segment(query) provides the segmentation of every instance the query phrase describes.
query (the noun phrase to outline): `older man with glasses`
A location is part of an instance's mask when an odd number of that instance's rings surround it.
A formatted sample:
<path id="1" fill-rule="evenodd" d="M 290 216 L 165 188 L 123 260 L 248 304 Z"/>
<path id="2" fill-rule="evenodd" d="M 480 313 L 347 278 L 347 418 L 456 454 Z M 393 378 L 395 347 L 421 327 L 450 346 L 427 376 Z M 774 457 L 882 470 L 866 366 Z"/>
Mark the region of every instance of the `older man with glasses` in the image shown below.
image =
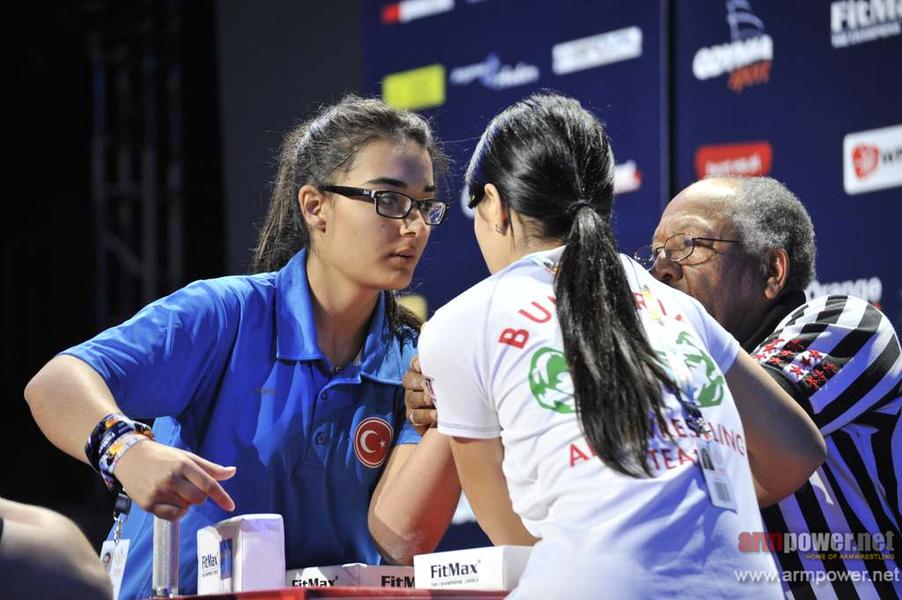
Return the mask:
<path id="1" fill-rule="evenodd" d="M 635 257 L 660 280 L 696 298 L 752 354 L 817 423 L 828 445 L 828 459 L 797 492 L 762 512 L 770 533 L 853 533 L 857 546 L 851 548 L 845 535 L 841 547 L 809 552 L 773 548 L 784 571 L 826 573 L 819 585 L 804 580 L 784 582 L 795 598 L 897 598 L 901 587 L 895 544 L 900 543 L 900 501 L 902 430 L 902 359 L 897 335 L 887 318 L 866 300 L 837 294 L 807 301 L 804 291 L 815 275 L 815 248 L 812 222 L 802 203 L 781 183 L 764 177 L 708 179 L 692 184 L 673 199 L 663 213 L 651 245 L 637 251 Z M 868 548 L 861 546 L 881 539 L 889 543 Z"/>

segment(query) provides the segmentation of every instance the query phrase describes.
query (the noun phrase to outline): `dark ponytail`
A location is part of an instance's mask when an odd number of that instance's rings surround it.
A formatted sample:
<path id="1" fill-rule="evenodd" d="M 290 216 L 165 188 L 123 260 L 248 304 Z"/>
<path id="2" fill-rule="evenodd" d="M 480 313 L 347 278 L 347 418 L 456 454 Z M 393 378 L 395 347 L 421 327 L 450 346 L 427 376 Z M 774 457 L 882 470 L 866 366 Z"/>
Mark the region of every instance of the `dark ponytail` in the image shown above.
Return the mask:
<path id="1" fill-rule="evenodd" d="M 559 267 L 555 283 L 556 305 L 564 341 L 564 347 L 575 392 L 577 411 L 585 434 L 593 449 L 606 465 L 628 475 L 651 475 L 647 462 L 649 437 L 654 433 L 649 415 L 654 416 L 664 432 L 660 384 L 672 385 L 648 342 L 636 311 L 632 294 L 619 258 L 610 222 L 591 210 L 580 210 L 575 217 Z"/>
<path id="2" fill-rule="evenodd" d="M 412 141 L 426 149 L 432 161 L 434 173 L 437 178 L 445 171 L 446 159 L 433 136 L 429 123 L 417 114 L 395 109 L 376 99 L 366 99 L 351 95 L 342 99 L 338 104 L 322 109 L 316 117 L 296 127 L 285 136 L 280 151 L 278 169 L 265 221 L 260 229 L 257 245 L 253 252 L 253 273 L 267 272 L 280 269 L 299 251 L 308 246 L 310 239 L 298 202 L 298 192 L 304 184 L 319 186 L 331 183 L 336 173 L 351 167 L 354 157 L 368 143 L 379 139 Z M 421 323 L 417 317 L 397 304 L 395 293 L 387 290 L 384 294 L 386 299 L 386 314 L 393 331 L 403 338 L 411 334 L 408 328 L 418 331 Z"/>
<path id="3" fill-rule="evenodd" d="M 478 197 L 487 182 L 496 186 L 504 203 L 519 214 L 527 227 L 527 235 L 542 240 L 558 240 L 566 244 L 555 279 L 556 309 L 564 340 L 564 350 L 573 384 L 577 415 L 589 444 L 607 466 L 634 478 L 652 474 L 648 464 L 648 441 L 654 432 L 654 420 L 665 430 L 661 386 L 674 387 L 646 338 L 617 250 L 611 224 L 613 197 L 613 155 L 608 136 L 597 119 L 572 98 L 538 93 L 508 108 L 491 122 L 478 145 L 466 174 L 469 192 Z"/>
<path id="4" fill-rule="evenodd" d="M 302 168 L 298 159 L 299 149 L 307 132 L 308 124 L 304 123 L 290 131 L 284 138 L 280 149 L 278 170 L 265 220 L 258 233 L 258 242 L 253 254 L 253 272 L 258 273 L 278 270 L 288 262 L 293 255 L 309 245 L 309 234 L 301 214 L 297 196 L 297 192 L 303 184 L 298 182 L 305 179 L 299 172 Z"/>

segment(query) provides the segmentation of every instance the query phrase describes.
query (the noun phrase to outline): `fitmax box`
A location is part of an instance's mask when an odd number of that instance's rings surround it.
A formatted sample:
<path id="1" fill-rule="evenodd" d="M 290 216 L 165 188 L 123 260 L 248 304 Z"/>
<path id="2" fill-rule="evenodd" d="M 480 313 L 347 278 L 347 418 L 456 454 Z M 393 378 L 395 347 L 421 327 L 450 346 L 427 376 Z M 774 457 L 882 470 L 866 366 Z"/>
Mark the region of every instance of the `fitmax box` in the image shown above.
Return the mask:
<path id="1" fill-rule="evenodd" d="M 198 594 L 226 593 L 278 588 L 282 587 L 285 570 L 284 543 L 284 527 L 281 514 L 249 514 L 231 518 L 201 529 L 197 533 L 198 579 Z"/>
<path id="2" fill-rule="evenodd" d="M 285 580 L 286 586 L 297 587 L 326 587 L 339 586 L 362 587 L 401 587 L 410 588 L 414 587 L 414 571 L 413 567 L 397 566 L 370 566 L 360 563 L 351 563 L 343 565 L 311 567 L 286 571 Z"/>
<path id="3" fill-rule="evenodd" d="M 414 573 L 418 588 L 449 588 L 511 591 L 516 586 L 525 568 L 532 550 L 531 546 L 495 546 L 420 555 L 414 556 Z"/>

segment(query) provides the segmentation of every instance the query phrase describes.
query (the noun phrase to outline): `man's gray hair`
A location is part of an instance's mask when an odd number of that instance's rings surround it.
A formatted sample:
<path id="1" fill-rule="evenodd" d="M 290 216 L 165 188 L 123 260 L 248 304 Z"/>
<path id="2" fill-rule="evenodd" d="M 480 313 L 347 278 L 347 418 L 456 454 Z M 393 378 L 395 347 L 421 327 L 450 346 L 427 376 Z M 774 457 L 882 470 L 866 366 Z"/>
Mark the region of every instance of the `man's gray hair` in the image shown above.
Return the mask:
<path id="1" fill-rule="evenodd" d="M 815 262 L 816 250 L 813 227 L 809 214 L 798 198 L 780 182 L 768 177 L 738 177 L 729 179 L 737 187 L 732 201 L 724 203 L 725 216 L 730 218 L 746 252 L 761 261 L 769 250 L 783 247 L 788 254 L 790 267 L 785 289 L 803 290 L 815 279 Z"/>

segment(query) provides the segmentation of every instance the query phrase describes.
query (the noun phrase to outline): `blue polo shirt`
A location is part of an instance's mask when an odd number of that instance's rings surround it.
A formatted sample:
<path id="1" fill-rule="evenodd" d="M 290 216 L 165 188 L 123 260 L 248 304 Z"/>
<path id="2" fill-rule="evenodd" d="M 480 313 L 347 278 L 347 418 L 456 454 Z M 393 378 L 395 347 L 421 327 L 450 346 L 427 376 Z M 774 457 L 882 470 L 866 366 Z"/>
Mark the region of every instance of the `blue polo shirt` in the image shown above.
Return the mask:
<path id="1" fill-rule="evenodd" d="M 397 444 L 416 443 L 420 438 L 404 418 L 403 390 L 399 383 L 415 351 L 412 341 L 402 345 L 388 328 L 382 297 L 373 315 L 361 354 L 355 362 L 334 374 L 318 346 L 306 271 L 306 251 L 299 252 L 280 272 L 198 281 L 145 307 L 132 319 L 64 352 L 87 362 L 103 377 L 122 411 L 135 419 L 153 418 L 156 441 L 193 452 L 220 465 L 238 467 L 234 478 L 221 483 L 237 504 L 234 513 L 227 513 L 210 501 L 192 507 L 180 521 L 180 593 L 194 593 L 197 579 L 196 530 L 232 516 L 254 513 L 278 513 L 284 517 L 287 568 L 355 562 L 378 564 L 381 558 L 368 532 L 367 517 L 369 502 L 389 449 Z M 153 516 L 133 504 L 121 537 L 131 540 L 120 598 L 145 597 L 151 594 Z"/>

